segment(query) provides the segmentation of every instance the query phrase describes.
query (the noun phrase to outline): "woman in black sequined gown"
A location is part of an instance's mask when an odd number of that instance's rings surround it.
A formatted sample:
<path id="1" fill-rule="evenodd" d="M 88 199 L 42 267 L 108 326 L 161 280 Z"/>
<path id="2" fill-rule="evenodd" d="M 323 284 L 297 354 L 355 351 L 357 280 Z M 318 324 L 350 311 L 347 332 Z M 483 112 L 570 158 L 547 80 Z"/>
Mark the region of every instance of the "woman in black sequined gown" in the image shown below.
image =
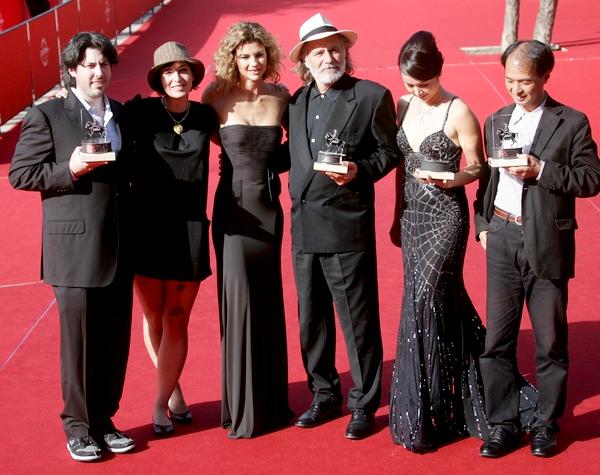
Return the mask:
<path id="1" fill-rule="evenodd" d="M 462 101 L 443 89 L 439 81 L 443 59 L 430 32 L 416 32 L 402 48 L 398 60 L 404 85 L 411 94 L 400 99 L 398 109 L 398 144 L 405 157 L 405 169 L 398 172 L 398 192 L 394 224 L 390 232 L 393 242 L 403 248 L 404 289 L 399 337 L 390 394 L 390 428 L 393 441 L 417 453 L 431 452 L 443 443 L 468 434 L 481 438 L 487 435 L 488 431 L 478 359 L 484 348 L 485 329 L 464 287 L 463 266 L 469 229 L 469 212 L 464 186 L 478 178 L 483 162 L 483 153 L 479 125 L 474 115 Z M 450 180 L 435 179 L 417 172 L 424 159 L 444 163 L 455 176 Z M 460 171 L 460 159 L 463 151 L 468 165 Z"/>
<path id="2" fill-rule="evenodd" d="M 287 379 L 287 351 L 280 257 L 283 226 L 283 215 L 279 200 L 280 185 L 277 173 L 289 169 L 289 158 L 282 151 L 281 142 L 282 134 L 281 123 L 290 98 L 288 92 L 264 81 L 267 77 L 276 81 L 279 51 L 271 35 L 258 24 L 242 22 L 232 26 L 222 41 L 216 55 L 216 81 L 207 88 L 203 99 L 216 110 L 220 123 L 219 138 L 223 153 L 221 157 L 221 176 L 215 199 L 213 218 L 213 238 L 217 259 L 222 347 L 222 399 L 221 424 L 229 430 L 229 438 L 249 438 L 289 422 L 292 414 L 288 406 Z"/>

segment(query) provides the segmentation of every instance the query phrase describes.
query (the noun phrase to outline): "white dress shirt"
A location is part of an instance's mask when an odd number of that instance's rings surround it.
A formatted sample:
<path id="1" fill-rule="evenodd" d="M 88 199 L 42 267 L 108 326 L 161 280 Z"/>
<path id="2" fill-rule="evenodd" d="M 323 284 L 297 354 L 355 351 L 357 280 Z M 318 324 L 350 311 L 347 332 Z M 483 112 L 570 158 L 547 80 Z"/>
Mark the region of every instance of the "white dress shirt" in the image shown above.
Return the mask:
<path id="1" fill-rule="evenodd" d="M 533 142 L 545 105 L 546 99 L 536 108 L 530 112 L 526 111 L 522 106 L 516 105 L 512 113 L 509 123 L 509 130 L 517 133 L 517 147 L 522 147 L 522 154 L 529 154 L 532 148 Z M 509 174 L 505 168 L 499 168 L 500 176 L 496 196 L 494 202 L 495 207 L 499 208 L 508 213 L 518 216 L 522 216 L 522 203 L 523 181 L 520 177 Z M 536 178 L 539 179 L 542 170 Z M 543 161 L 541 164 L 543 170 Z"/>

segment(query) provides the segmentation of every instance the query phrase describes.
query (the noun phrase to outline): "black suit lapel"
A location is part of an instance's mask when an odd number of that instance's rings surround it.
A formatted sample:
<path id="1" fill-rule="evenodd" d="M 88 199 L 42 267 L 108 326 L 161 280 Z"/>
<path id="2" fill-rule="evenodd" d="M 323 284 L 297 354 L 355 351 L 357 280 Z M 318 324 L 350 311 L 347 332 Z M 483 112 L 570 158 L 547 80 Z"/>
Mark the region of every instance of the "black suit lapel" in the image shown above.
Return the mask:
<path id="1" fill-rule="evenodd" d="M 336 100 L 333 110 L 332 110 L 327 123 L 326 131 L 329 132 L 337 131 L 337 135 L 344 141 L 344 132 L 347 125 L 350 120 L 357 105 L 355 98 L 355 92 L 353 86 L 354 82 L 350 81 L 348 76 L 344 76 L 336 85 L 336 89 L 339 89 L 339 94 Z"/>
<path id="2" fill-rule="evenodd" d="M 543 151 L 558 127 L 561 121 L 560 116 L 562 112 L 561 106 L 548 96 L 536 133 L 530 153 L 536 157 L 540 157 Z"/>
<path id="3" fill-rule="evenodd" d="M 294 124 L 296 128 L 294 131 L 297 137 L 294 145 L 296 156 L 300 158 L 299 162 L 307 173 L 312 169 L 312 161 L 307 132 L 306 125 L 307 105 L 309 86 L 305 86 L 304 88 L 293 105 L 290 105 L 289 112 L 289 120 L 290 124 Z"/>
<path id="4" fill-rule="evenodd" d="M 65 112 L 68 118 L 73 122 L 78 124 L 79 126 L 78 130 L 81 130 L 81 124 L 82 110 L 86 121 L 87 120 L 90 121 L 94 120 L 92 118 L 83 105 L 75 95 L 75 94 L 70 91 L 66 99 L 64 99 L 64 104 Z"/>

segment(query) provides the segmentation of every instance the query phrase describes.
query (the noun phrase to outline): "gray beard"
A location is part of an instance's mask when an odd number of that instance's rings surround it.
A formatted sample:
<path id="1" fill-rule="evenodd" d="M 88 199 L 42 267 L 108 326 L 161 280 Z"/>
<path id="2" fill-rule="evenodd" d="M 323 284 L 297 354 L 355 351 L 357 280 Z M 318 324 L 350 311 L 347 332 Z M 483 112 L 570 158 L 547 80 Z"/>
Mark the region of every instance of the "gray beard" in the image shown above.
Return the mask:
<path id="1" fill-rule="evenodd" d="M 346 65 L 345 61 L 340 64 L 338 69 L 329 69 L 325 71 L 320 71 L 306 63 L 306 65 L 310 72 L 313 78 L 316 82 L 325 86 L 330 87 L 334 84 L 343 76 L 345 69 Z"/>

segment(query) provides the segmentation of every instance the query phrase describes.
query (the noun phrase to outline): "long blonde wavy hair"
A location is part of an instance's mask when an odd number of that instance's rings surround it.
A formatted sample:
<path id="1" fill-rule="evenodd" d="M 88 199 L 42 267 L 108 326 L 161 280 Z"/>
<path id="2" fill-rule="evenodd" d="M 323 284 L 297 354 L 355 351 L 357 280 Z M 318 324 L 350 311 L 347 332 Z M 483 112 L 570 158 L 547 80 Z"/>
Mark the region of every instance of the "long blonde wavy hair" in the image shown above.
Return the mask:
<path id="1" fill-rule="evenodd" d="M 260 43 L 265 47 L 267 54 L 267 66 L 263 79 L 276 83 L 279 81 L 280 77 L 279 71 L 281 58 L 281 50 L 274 36 L 258 23 L 248 22 L 240 22 L 231 26 L 228 31 L 222 39 L 214 56 L 215 66 L 215 85 L 218 91 L 228 91 L 239 84 L 240 77 L 236 64 L 236 51 L 239 46 L 248 43 L 256 42 Z"/>

